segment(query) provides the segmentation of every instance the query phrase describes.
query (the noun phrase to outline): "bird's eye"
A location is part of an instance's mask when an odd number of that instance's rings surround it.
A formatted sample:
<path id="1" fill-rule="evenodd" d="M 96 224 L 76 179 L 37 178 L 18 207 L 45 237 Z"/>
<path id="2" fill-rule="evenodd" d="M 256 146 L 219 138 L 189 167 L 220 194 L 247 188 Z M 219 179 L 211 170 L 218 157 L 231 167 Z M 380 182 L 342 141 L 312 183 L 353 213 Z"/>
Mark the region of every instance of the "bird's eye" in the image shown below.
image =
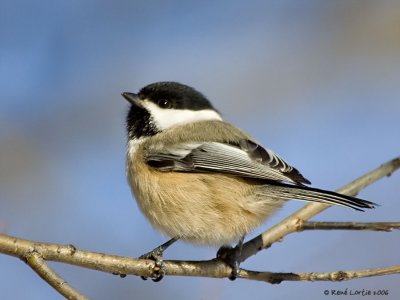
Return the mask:
<path id="1" fill-rule="evenodd" d="M 158 99 L 158 103 L 157 101 L 159 107 L 164 108 L 171 108 L 172 106 L 172 102 L 166 99 L 160 99 L 159 101 Z"/>

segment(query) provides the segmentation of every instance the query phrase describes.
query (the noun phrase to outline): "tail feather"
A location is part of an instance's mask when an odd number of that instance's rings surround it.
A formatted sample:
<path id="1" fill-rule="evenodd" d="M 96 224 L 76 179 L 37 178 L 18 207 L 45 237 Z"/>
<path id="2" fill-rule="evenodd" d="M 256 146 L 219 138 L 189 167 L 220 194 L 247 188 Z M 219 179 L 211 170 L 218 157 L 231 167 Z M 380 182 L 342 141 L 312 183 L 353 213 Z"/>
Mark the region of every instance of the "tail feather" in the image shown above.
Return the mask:
<path id="1" fill-rule="evenodd" d="M 359 211 L 363 211 L 363 209 L 368 209 L 373 208 L 378 205 L 369 201 L 341 194 L 334 192 L 310 187 L 304 186 L 299 186 L 287 184 L 279 182 L 270 182 L 265 185 L 266 192 L 269 196 L 286 199 L 295 199 L 309 201 L 314 202 L 318 202 L 349 207 Z"/>

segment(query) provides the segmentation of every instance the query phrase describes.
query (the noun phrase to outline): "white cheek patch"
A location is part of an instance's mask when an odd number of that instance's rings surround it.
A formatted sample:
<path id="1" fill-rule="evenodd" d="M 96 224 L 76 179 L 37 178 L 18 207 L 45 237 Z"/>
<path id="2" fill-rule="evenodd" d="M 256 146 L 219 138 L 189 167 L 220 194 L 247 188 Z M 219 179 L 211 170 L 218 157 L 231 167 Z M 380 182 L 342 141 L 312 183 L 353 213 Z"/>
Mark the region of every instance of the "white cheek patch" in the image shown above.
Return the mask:
<path id="1" fill-rule="evenodd" d="M 153 103 L 149 101 L 143 101 L 142 104 L 150 113 L 156 126 L 161 130 L 163 130 L 179 125 L 186 123 L 201 121 L 212 120 L 218 120 L 222 121 L 221 116 L 215 111 L 211 109 L 207 109 L 195 111 L 191 110 L 183 109 L 163 109 Z"/>

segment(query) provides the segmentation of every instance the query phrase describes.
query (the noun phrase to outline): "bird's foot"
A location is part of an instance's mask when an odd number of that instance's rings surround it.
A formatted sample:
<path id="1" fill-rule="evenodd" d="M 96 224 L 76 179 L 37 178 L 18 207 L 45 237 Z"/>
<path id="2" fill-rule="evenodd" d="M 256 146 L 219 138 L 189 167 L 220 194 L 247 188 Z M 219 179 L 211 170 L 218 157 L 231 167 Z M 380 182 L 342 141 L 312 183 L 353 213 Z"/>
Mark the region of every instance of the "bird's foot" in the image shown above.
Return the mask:
<path id="1" fill-rule="evenodd" d="M 240 264 L 239 260 L 240 260 L 241 251 L 242 250 L 237 247 L 222 246 L 218 251 L 217 254 L 217 259 L 218 259 L 222 261 L 232 268 L 232 272 L 230 276 L 228 278 L 233 281 L 234 280 L 239 276 L 240 270 Z"/>
<path id="2" fill-rule="evenodd" d="M 159 282 L 164 277 L 165 273 L 165 266 L 163 260 L 163 249 L 160 249 L 160 247 L 158 247 L 147 253 L 140 256 L 139 258 L 142 259 L 149 259 L 154 261 L 155 263 L 152 272 L 151 279 L 155 282 Z M 143 276 L 140 277 L 144 280 L 147 280 L 147 277 Z"/>
<path id="3" fill-rule="evenodd" d="M 152 260 L 156 263 L 155 264 L 153 268 L 153 272 L 151 278 L 154 282 L 158 282 L 164 277 L 165 273 L 165 265 L 163 261 L 163 253 L 167 248 L 178 240 L 177 236 L 176 238 L 172 238 L 163 244 L 157 247 L 151 251 L 139 257 L 141 259 L 148 259 Z M 140 277 L 144 280 L 147 280 L 147 277 L 143 276 Z"/>

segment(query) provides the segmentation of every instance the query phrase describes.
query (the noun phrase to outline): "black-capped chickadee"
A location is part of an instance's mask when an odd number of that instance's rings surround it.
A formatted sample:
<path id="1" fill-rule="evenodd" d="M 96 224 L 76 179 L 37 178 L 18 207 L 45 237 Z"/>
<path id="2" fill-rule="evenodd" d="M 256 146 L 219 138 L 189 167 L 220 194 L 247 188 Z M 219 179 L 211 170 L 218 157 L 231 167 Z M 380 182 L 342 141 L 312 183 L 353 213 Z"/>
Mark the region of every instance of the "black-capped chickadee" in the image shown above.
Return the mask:
<path id="1" fill-rule="evenodd" d="M 133 193 L 141 210 L 154 227 L 172 239 L 141 257 L 152 258 L 160 265 L 163 251 L 178 239 L 195 244 L 222 246 L 238 242 L 237 249 L 241 248 L 244 236 L 261 224 L 289 199 L 294 199 L 346 206 L 358 210 L 374 207 L 374 203 L 334 192 L 304 186 L 311 183 L 301 173 L 270 150 L 261 146 L 249 135 L 223 120 L 220 114 L 203 95 L 191 87 L 175 82 L 157 82 L 142 88 L 138 94 L 126 92 L 121 95 L 131 103 L 127 119 L 128 142 L 127 159 L 127 177 Z M 235 259 L 229 263 L 233 268 L 233 277 L 237 275 L 240 266 Z M 163 275 L 161 271 L 152 280 L 159 280 Z"/>

